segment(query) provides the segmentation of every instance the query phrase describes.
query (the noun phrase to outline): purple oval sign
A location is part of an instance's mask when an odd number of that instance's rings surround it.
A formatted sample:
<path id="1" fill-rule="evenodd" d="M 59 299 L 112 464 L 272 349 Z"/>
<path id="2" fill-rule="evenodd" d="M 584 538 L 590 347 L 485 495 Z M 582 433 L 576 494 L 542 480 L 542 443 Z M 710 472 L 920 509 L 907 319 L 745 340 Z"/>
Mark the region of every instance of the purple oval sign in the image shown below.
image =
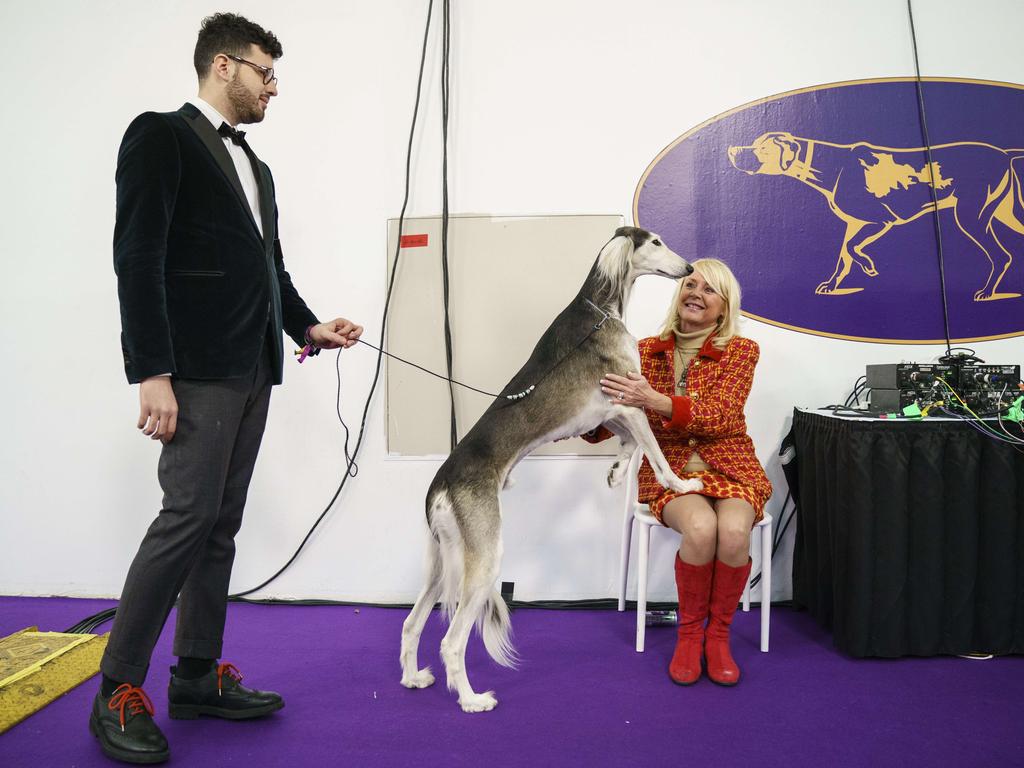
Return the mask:
<path id="1" fill-rule="evenodd" d="M 731 265 L 742 286 L 744 314 L 777 325 L 824 336 L 898 343 L 946 343 L 937 241 L 941 237 L 950 337 L 959 342 L 1024 335 L 1024 86 L 980 81 L 928 78 L 922 83 L 931 151 L 930 162 L 924 147 L 914 78 L 839 83 L 784 93 L 741 106 L 701 124 L 676 140 L 651 163 L 640 181 L 634 199 L 634 221 L 663 236 L 671 247 L 686 257 L 716 256 Z M 935 225 L 937 200 L 939 237 Z"/>

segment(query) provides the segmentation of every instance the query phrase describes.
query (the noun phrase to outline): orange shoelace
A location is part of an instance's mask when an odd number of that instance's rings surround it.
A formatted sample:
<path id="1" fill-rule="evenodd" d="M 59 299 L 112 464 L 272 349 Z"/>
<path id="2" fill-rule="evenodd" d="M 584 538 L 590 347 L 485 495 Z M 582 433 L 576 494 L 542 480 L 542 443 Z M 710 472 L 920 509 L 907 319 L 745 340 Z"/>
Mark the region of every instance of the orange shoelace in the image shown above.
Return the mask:
<path id="1" fill-rule="evenodd" d="M 225 674 L 230 678 L 240 683 L 243 678 L 239 670 L 233 664 L 227 663 L 220 663 L 217 668 L 218 696 L 222 695 L 222 682 Z"/>
<path id="2" fill-rule="evenodd" d="M 126 721 L 125 716 L 125 708 L 127 707 L 131 716 L 140 714 L 144 711 L 153 717 L 154 709 L 149 698 L 142 688 L 133 686 L 125 682 L 115 690 L 108 704 L 108 709 L 112 711 L 119 710 L 121 731 L 125 730 Z"/>

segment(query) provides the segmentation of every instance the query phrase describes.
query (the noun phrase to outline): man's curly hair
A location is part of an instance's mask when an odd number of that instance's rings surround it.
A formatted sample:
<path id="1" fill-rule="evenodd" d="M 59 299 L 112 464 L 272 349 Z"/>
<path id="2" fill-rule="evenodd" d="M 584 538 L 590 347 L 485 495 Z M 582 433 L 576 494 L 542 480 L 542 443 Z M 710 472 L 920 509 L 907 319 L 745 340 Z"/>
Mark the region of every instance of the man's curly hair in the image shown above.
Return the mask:
<path id="1" fill-rule="evenodd" d="M 264 52 L 276 60 L 283 56 L 283 49 L 279 40 L 273 33 L 239 15 L 231 13 L 217 13 L 203 19 L 194 52 L 194 66 L 200 81 L 204 80 L 209 73 L 214 56 L 220 53 L 243 56 L 247 53 L 250 45 L 255 44 Z"/>

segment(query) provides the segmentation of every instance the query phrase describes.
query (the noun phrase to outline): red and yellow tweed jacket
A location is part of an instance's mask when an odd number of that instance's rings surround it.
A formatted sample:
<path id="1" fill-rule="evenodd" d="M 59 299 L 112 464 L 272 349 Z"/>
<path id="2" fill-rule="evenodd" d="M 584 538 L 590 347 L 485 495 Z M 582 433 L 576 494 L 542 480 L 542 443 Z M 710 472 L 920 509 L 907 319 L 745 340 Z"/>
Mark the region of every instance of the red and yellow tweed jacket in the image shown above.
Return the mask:
<path id="1" fill-rule="evenodd" d="M 675 396 L 674 338 L 647 337 L 639 341 L 641 372 L 655 390 L 672 398 L 672 417 L 668 419 L 653 411 L 646 411 L 653 432 L 673 471 L 680 474 L 694 451 L 714 470 L 752 489 L 766 500 L 771 496 L 772 487 L 756 456 L 752 440 L 746 433 L 744 407 L 752 385 L 754 369 L 759 357 L 759 346 L 752 340 L 735 336 L 722 351 L 712 345 L 712 337 L 708 339 L 691 363 L 687 377 L 687 396 Z M 638 475 L 638 501 L 647 503 L 656 500 L 665 490 L 657 481 L 653 470 L 645 456 Z M 611 435 L 602 426 L 594 441 Z"/>

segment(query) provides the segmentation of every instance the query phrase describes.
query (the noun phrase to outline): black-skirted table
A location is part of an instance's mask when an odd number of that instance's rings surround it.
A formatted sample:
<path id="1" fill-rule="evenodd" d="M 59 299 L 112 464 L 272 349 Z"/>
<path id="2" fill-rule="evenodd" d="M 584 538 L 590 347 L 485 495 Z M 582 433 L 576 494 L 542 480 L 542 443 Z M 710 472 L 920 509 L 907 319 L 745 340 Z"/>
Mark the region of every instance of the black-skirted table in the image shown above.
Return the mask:
<path id="1" fill-rule="evenodd" d="M 960 420 L 894 420 L 841 418 L 826 411 L 794 410 L 793 433 L 797 454 L 799 503 L 793 569 L 793 604 L 806 609 L 825 627 L 832 630 L 836 647 L 854 657 L 988 653 L 1024 653 L 1024 452 L 984 436 Z"/>

